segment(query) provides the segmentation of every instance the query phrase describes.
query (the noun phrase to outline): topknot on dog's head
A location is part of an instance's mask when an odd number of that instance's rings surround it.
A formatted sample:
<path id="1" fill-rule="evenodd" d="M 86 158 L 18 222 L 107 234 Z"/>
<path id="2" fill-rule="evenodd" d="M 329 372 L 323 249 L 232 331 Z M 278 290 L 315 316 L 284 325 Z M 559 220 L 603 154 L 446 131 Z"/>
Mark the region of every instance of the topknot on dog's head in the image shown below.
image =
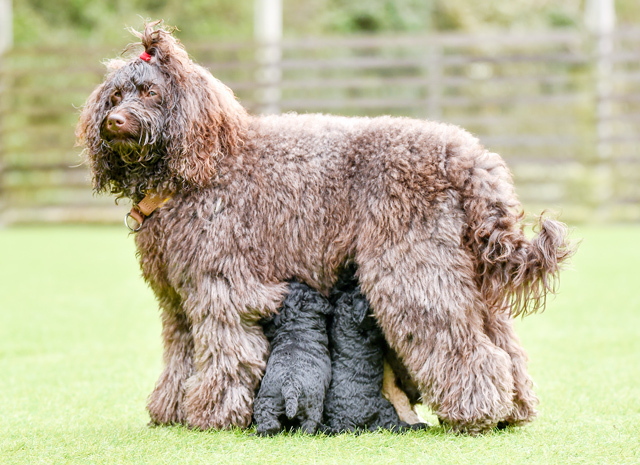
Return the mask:
<path id="1" fill-rule="evenodd" d="M 178 39 L 175 38 L 173 34 L 177 29 L 176 27 L 169 27 L 164 25 L 162 19 L 150 22 L 145 22 L 143 31 L 139 32 L 132 28 L 128 28 L 130 32 L 139 38 L 144 49 L 144 53 L 148 58 L 144 60 L 160 65 L 167 66 L 172 65 L 184 68 L 188 68 L 191 61 L 186 51 Z"/>

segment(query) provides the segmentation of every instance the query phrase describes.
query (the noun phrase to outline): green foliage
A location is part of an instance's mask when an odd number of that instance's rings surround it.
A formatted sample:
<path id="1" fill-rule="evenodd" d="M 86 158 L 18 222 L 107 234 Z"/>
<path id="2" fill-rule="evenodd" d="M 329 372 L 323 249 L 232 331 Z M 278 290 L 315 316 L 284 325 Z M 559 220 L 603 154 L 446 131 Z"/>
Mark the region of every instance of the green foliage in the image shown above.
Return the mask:
<path id="1" fill-rule="evenodd" d="M 581 19 L 581 11 L 580 2 L 576 1 L 562 2 L 562 5 L 544 0 L 515 0 L 511 1 L 499 0 L 485 0 L 481 2 L 476 2 L 465 0 L 449 0 L 445 1 L 437 0 L 434 14 L 434 23 L 437 30 L 462 30 L 473 31 L 485 29 L 502 29 L 547 28 L 578 24 Z M 562 21 L 557 20 L 562 17 Z"/>
<path id="2" fill-rule="evenodd" d="M 584 0 L 571 0 L 556 2 L 545 0 L 404 0 L 368 0 L 361 2 L 349 0 L 283 0 L 285 35 L 292 36 L 386 32 L 471 31 L 492 29 L 577 27 L 582 23 Z M 109 42 L 127 37 L 124 26 L 140 27 L 141 18 L 164 18 L 168 24 L 180 26 L 182 38 L 197 39 L 206 38 L 251 39 L 253 24 L 253 0 L 20 0 L 14 2 L 15 40 L 17 44 L 64 42 L 74 41 Z M 620 24 L 638 22 L 640 18 L 640 4 L 635 0 L 616 0 Z"/>
<path id="3" fill-rule="evenodd" d="M 131 236 L 121 226 L 116 228 L 86 227 L 15 228 L 0 231 L 0 464 L 161 464 L 165 463 L 267 465 L 298 464 L 540 464 L 636 464 L 640 462 L 640 367 L 636 361 L 640 348 L 640 295 L 637 291 L 637 265 L 640 261 L 639 227 L 585 228 L 574 235 L 584 239 L 571 269 L 563 273 L 559 297 L 549 300 L 547 312 L 518 321 L 518 331 L 531 359 L 530 368 L 541 400 L 540 418 L 531 425 L 476 438 L 446 434 L 441 428 L 401 435 L 387 434 L 342 435 L 334 438 L 285 435 L 274 438 L 251 437 L 250 432 L 199 432 L 180 427 L 148 428 L 144 401 L 161 369 L 160 319 L 153 296 L 140 277 Z"/>
<path id="4" fill-rule="evenodd" d="M 96 43 L 117 41 L 130 36 L 125 30 L 126 25 L 139 29 L 144 19 L 164 19 L 169 25 L 180 25 L 180 37 L 187 38 L 220 37 L 227 39 L 246 39 L 252 35 L 253 4 L 249 1 L 221 0 L 122 0 L 108 1 L 82 0 L 22 0 L 14 6 L 15 40 L 16 44 L 35 44 L 83 41 Z"/>
<path id="5" fill-rule="evenodd" d="M 356 2 L 349 0 L 327 0 L 323 20 L 326 29 L 330 31 L 344 33 L 365 32 L 369 33 L 378 32 L 394 32 L 427 31 L 431 29 L 430 22 L 432 0 L 369 0 L 365 2 Z"/>

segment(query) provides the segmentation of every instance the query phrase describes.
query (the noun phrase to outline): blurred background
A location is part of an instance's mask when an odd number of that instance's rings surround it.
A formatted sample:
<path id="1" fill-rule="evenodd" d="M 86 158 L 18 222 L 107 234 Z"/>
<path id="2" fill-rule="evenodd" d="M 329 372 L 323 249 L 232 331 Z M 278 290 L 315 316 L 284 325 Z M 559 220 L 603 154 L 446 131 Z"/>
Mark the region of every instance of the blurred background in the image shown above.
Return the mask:
<path id="1" fill-rule="evenodd" d="M 553 208 L 569 223 L 640 222 L 640 2 L 634 0 L 405 0 L 101 0 L 0 0 L 0 225 L 54 222 L 120 223 L 127 207 L 115 206 L 112 198 L 94 196 L 73 135 L 80 107 L 104 75 L 103 59 L 117 57 L 133 38 L 125 27 L 141 28 L 145 18 L 162 19 L 180 29 L 176 33 L 191 55 L 235 91 L 241 102 L 253 113 L 297 111 L 371 116 L 385 114 L 435 119 L 463 126 L 504 157 L 514 173 L 518 192 L 528 213 Z"/>

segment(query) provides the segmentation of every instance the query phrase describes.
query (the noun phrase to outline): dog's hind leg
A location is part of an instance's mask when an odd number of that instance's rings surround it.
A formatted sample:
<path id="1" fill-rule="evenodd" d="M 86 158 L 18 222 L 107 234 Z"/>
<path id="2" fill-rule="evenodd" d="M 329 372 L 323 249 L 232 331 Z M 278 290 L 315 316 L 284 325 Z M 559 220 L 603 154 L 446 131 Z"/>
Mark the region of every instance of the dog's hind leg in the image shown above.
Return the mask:
<path id="1" fill-rule="evenodd" d="M 282 429 L 282 425 L 278 418 L 284 413 L 283 400 L 277 389 L 273 389 L 273 386 L 268 386 L 266 390 L 263 381 L 263 385 L 255 399 L 254 408 L 254 415 L 256 426 L 256 431 L 258 435 L 265 436 L 272 436 L 278 434 Z"/>
<path id="2" fill-rule="evenodd" d="M 323 415 L 323 410 L 326 387 L 319 384 L 312 386 L 307 386 L 307 394 L 305 399 L 304 412 L 301 416 L 299 430 L 304 433 L 309 434 L 315 434 L 317 431 L 322 421 Z"/>
<path id="3" fill-rule="evenodd" d="M 512 370 L 514 382 L 514 390 L 513 409 L 505 419 L 500 422 L 500 426 L 509 426 L 520 425 L 531 421 L 535 418 L 538 400 L 533 390 L 533 382 L 527 371 L 528 356 L 521 345 L 513 326 L 513 318 L 506 313 L 488 311 L 485 315 L 485 332 L 494 344 L 506 351 L 511 358 Z"/>
<path id="4" fill-rule="evenodd" d="M 151 419 L 151 424 L 158 425 L 183 423 L 185 419 L 184 401 L 185 383 L 193 371 L 193 343 L 187 318 L 179 309 L 178 305 L 165 307 L 162 313 L 162 322 L 163 326 L 162 335 L 164 346 L 164 361 L 165 367 L 156 384 L 155 388 L 149 397 L 147 406 Z"/>
<path id="5" fill-rule="evenodd" d="M 357 246 L 356 257 L 360 282 L 389 343 L 398 353 L 420 386 L 424 400 L 444 423 L 456 431 L 463 431 L 473 434 L 492 428 L 512 411 L 514 385 L 509 354 L 492 343 L 483 330 L 483 303 L 474 279 L 475 269 L 468 252 L 460 242 L 462 223 L 454 214 L 445 211 L 441 217 L 425 221 L 414 220 L 403 234 L 393 235 L 383 231 L 384 236 L 375 237 L 376 231 L 382 230 L 375 224 L 363 224 L 363 241 Z"/>

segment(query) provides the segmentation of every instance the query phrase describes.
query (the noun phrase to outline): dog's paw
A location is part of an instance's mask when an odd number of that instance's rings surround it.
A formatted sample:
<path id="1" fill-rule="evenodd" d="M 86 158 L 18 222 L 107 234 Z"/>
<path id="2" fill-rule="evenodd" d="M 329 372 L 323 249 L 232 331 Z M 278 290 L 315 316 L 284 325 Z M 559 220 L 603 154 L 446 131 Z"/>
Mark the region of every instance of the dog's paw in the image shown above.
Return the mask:
<path id="1" fill-rule="evenodd" d="M 238 384 L 232 385 L 222 383 L 189 381 L 185 398 L 186 422 L 190 427 L 202 430 L 214 429 L 221 430 L 235 427 L 246 428 L 251 424 L 252 415 L 253 389 Z"/>
<path id="2" fill-rule="evenodd" d="M 418 430 L 425 430 L 431 428 L 431 425 L 427 423 L 416 423 L 412 424 L 409 424 L 403 428 L 405 431 Z"/>
<path id="3" fill-rule="evenodd" d="M 514 407 L 510 414 L 502 421 L 498 422 L 498 428 L 502 427 L 502 429 L 513 426 L 520 426 L 530 422 L 536 418 L 537 414 L 535 407 L 537 403 L 537 398 L 533 397 L 530 402 L 524 402 L 518 398 L 514 399 Z"/>
<path id="4" fill-rule="evenodd" d="M 301 423 L 301 424 L 297 430 L 298 431 L 305 434 L 314 435 L 318 430 L 318 426 L 319 426 L 318 422 L 317 422 L 313 420 L 306 420 Z"/>
<path id="5" fill-rule="evenodd" d="M 476 435 L 492 430 L 498 422 L 506 418 L 513 409 L 514 391 L 514 383 L 511 370 L 511 361 L 509 355 L 503 350 L 486 341 L 471 348 L 465 356 L 449 362 L 446 368 L 446 378 L 450 383 L 441 400 L 434 410 L 445 427 L 453 432 Z"/>
<path id="6" fill-rule="evenodd" d="M 183 409 L 183 397 L 178 386 L 176 389 L 173 385 L 161 384 L 159 383 L 150 395 L 148 399 L 147 408 L 151 420 L 150 425 L 155 426 L 181 424 L 185 422 L 185 413 Z"/>

